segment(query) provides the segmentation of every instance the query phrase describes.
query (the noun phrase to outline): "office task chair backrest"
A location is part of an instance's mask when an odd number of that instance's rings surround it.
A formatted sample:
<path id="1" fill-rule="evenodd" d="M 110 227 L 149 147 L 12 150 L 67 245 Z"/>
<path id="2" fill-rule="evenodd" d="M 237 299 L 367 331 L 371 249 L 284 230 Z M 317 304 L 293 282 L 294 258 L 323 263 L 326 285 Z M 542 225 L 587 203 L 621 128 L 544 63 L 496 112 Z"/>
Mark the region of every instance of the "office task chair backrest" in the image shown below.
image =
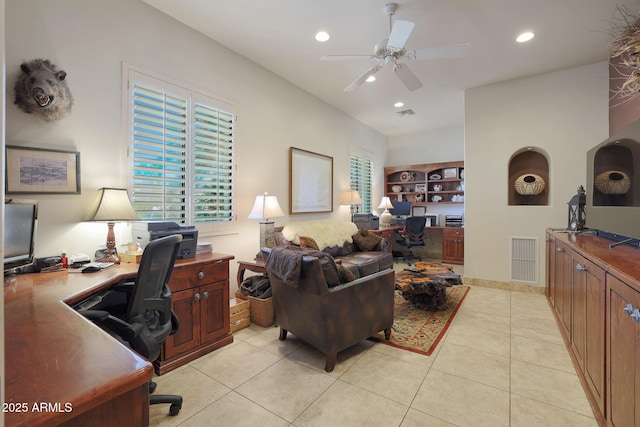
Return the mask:
<path id="1" fill-rule="evenodd" d="M 406 234 L 410 241 L 420 241 L 424 239 L 425 234 L 424 230 L 426 223 L 426 217 L 422 216 L 414 216 L 406 218 L 406 220 L 403 234 Z"/>
<path id="2" fill-rule="evenodd" d="M 171 295 L 168 285 L 174 266 L 182 239 L 182 235 L 172 235 L 151 241 L 145 248 L 139 267 L 133 291 L 128 303 L 126 316 L 128 321 L 145 323 L 156 322 L 161 325 L 171 321 Z"/>

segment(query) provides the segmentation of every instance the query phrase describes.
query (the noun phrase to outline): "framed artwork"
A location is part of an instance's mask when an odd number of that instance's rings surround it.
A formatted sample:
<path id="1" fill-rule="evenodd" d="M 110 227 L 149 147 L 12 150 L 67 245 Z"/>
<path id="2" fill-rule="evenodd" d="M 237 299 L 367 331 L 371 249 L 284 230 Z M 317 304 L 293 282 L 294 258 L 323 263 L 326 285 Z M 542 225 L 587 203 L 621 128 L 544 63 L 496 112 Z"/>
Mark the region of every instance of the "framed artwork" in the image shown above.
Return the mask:
<path id="1" fill-rule="evenodd" d="M 443 177 L 444 179 L 451 178 L 458 178 L 457 173 L 457 168 L 445 168 L 443 171 Z"/>
<path id="2" fill-rule="evenodd" d="M 426 214 L 426 208 L 425 206 L 415 205 L 417 206 L 412 206 L 411 216 L 425 216 Z"/>
<path id="3" fill-rule="evenodd" d="M 80 194 L 80 153 L 71 151 L 55 150 L 14 146 L 6 146 L 6 194 Z"/>
<path id="4" fill-rule="evenodd" d="M 289 153 L 289 213 L 333 212 L 333 158 L 328 156 L 296 148 L 290 146 Z"/>

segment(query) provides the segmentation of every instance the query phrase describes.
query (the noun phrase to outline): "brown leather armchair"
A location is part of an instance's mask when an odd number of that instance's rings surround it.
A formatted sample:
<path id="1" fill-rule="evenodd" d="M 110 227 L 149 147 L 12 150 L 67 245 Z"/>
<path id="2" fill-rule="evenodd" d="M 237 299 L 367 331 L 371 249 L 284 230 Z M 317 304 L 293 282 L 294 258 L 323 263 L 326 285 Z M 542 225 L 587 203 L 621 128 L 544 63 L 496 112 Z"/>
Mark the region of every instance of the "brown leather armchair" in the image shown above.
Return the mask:
<path id="1" fill-rule="evenodd" d="M 334 369 L 338 352 L 384 329 L 385 338 L 389 340 L 394 317 L 394 271 L 389 269 L 345 283 L 330 287 L 324 273 L 331 277 L 327 263 L 335 264 L 331 257 L 316 251 L 294 251 L 283 248 L 274 248 L 273 250 L 263 249 L 263 255 L 266 260 L 266 268 L 272 288 L 276 322 L 280 327 L 280 340 L 286 339 L 287 332 L 290 332 L 319 350 L 326 355 L 325 371 L 330 372 Z"/>

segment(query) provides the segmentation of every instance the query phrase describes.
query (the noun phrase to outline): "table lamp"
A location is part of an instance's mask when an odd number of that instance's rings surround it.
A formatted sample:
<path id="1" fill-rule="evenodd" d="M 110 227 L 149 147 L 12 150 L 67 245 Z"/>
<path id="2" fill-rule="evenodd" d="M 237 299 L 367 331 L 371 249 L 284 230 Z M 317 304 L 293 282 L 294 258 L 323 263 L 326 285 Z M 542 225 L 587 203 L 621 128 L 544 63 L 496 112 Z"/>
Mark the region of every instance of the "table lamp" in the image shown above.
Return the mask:
<path id="1" fill-rule="evenodd" d="M 343 193 L 341 200 L 341 205 L 350 205 L 351 220 L 353 220 L 354 209 L 355 205 L 362 205 L 363 201 L 358 191 L 356 190 L 348 190 Z"/>
<path id="2" fill-rule="evenodd" d="M 264 247 L 271 248 L 275 246 L 274 229 L 274 221 L 270 220 L 270 218 L 280 217 L 284 216 L 284 214 L 280 207 L 276 196 L 269 196 L 266 191 L 263 196 L 262 194 L 257 196 L 253 207 L 247 219 L 256 219 L 260 220 L 260 248 Z"/>
<path id="3" fill-rule="evenodd" d="M 380 223 L 384 226 L 390 226 L 392 216 L 388 209 L 390 209 L 394 207 L 391 202 L 389 197 L 383 197 L 379 206 L 378 205 L 378 209 L 384 209 L 384 212 L 380 216 Z"/>
<path id="4" fill-rule="evenodd" d="M 118 264 L 120 263 L 116 248 L 114 229 L 114 225 L 116 221 L 134 221 L 140 219 L 134 209 L 131 203 L 126 189 L 114 188 L 100 188 L 96 198 L 92 207 L 83 220 L 86 221 L 107 221 L 108 229 L 106 244 L 107 248 L 102 258 L 96 259 L 97 262 L 112 262 Z"/>

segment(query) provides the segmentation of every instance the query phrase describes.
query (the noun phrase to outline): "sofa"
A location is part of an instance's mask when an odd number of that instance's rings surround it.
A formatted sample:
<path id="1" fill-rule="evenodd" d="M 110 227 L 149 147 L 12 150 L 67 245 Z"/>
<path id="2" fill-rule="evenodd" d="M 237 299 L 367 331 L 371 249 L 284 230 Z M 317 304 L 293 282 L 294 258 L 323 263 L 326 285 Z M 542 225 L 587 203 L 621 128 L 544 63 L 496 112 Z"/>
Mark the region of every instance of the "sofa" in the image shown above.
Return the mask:
<path id="1" fill-rule="evenodd" d="M 332 257 L 323 252 L 283 246 L 270 249 L 263 248 L 262 253 L 272 288 L 275 314 L 280 330 L 280 340 L 285 340 L 288 332 L 308 343 L 326 355 L 325 370 L 330 373 L 335 367 L 338 352 L 382 331 L 389 340 L 394 317 L 394 302 L 395 274 L 393 269 L 387 269 L 347 282 L 342 281 L 339 277 L 336 263 Z"/>
<path id="2" fill-rule="evenodd" d="M 355 279 L 373 274 L 377 272 L 392 268 L 394 260 L 390 250 L 390 242 L 366 230 L 359 230 L 354 223 L 345 221 L 308 221 L 304 222 L 293 222 L 281 227 L 276 228 L 275 235 L 276 246 L 283 246 L 293 245 L 307 249 L 317 250 L 329 254 L 341 265 L 351 272 Z"/>

